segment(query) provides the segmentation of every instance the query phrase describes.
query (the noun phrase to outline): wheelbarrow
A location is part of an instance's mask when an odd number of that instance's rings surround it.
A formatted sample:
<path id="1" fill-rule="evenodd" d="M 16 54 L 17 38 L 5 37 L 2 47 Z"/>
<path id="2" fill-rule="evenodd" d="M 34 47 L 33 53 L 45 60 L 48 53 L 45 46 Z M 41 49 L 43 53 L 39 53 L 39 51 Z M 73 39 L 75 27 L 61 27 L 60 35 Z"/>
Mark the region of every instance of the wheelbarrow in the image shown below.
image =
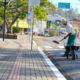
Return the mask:
<path id="1" fill-rule="evenodd" d="M 70 52 L 70 53 L 66 55 L 66 56 L 68 60 L 69 54 L 70 54 L 72 58 L 72 60 L 78 59 L 78 54 L 77 56 L 76 51 L 78 51 L 80 47 L 80 46 L 65 46 L 65 49 Z"/>

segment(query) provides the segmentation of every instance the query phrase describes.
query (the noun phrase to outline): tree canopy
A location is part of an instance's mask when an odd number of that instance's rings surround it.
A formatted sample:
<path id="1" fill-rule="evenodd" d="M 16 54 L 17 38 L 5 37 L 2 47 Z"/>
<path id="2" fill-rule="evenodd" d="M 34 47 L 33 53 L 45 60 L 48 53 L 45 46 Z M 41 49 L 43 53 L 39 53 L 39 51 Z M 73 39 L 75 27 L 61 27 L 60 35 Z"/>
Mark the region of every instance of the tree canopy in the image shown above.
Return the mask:
<path id="1" fill-rule="evenodd" d="M 17 19 L 25 19 L 27 17 L 28 13 L 28 5 L 29 7 L 28 2 L 30 1 L 26 0 L 7 0 L 6 7 L 6 26 L 10 28 L 15 22 Z M 33 8 L 36 10 L 34 10 L 35 12 L 34 13 L 36 17 L 37 20 L 48 20 L 48 19 L 47 15 L 50 10 L 54 10 L 52 11 L 56 10 L 56 7 L 50 2 L 48 1 L 50 0 L 41 0 L 40 6 L 38 7 Z M 0 0 L 0 24 L 3 24 L 4 16 L 4 4 L 3 0 Z"/>
<path id="2" fill-rule="evenodd" d="M 40 20 L 48 20 L 48 18 L 47 14 L 51 11 L 53 11 L 57 9 L 51 2 L 48 1 L 50 0 L 41 0 L 40 6 L 35 8 L 35 14 L 37 19 Z"/>

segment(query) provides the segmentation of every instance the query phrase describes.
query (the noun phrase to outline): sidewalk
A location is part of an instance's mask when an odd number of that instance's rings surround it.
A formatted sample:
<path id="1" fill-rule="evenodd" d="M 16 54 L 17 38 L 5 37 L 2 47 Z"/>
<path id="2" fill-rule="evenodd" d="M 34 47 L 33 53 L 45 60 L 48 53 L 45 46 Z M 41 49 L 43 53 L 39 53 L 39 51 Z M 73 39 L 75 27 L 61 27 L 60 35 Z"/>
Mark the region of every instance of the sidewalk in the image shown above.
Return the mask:
<path id="1" fill-rule="evenodd" d="M 33 51 L 30 51 L 30 45 L 28 39 L 29 38 L 25 36 L 21 36 L 18 40 L 5 40 L 5 42 L 2 42 L 0 38 L 0 45 L 3 45 L 1 46 L 0 47 L 0 80 L 58 80 L 57 78 L 49 66 L 46 61 L 35 46 L 33 47 Z"/>

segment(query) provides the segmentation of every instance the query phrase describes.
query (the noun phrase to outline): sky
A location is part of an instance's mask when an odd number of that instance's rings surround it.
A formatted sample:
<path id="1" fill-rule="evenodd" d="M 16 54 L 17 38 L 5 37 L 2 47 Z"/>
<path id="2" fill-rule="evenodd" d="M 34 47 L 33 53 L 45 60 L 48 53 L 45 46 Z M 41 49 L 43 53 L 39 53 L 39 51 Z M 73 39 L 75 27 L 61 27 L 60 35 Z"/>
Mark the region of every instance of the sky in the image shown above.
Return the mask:
<path id="1" fill-rule="evenodd" d="M 71 9 L 73 8 L 73 9 L 77 8 L 79 11 L 80 13 L 80 0 L 50 0 L 50 2 L 51 2 L 58 7 L 58 3 L 61 2 L 71 3 L 71 7 L 70 5 Z"/>

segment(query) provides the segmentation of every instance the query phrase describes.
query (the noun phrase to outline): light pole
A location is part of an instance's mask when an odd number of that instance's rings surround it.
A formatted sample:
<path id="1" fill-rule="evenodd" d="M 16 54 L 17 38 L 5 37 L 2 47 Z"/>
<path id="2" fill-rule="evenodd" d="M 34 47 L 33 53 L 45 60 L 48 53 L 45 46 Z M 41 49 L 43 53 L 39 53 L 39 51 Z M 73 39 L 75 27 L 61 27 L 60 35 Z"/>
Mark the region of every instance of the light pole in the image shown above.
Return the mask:
<path id="1" fill-rule="evenodd" d="M 29 0 L 29 4 L 30 8 L 28 12 L 29 12 L 28 18 L 31 20 L 32 27 L 31 30 L 31 50 L 32 52 L 33 44 L 33 35 L 34 23 L 34 10 L 35 12 L 34 7 L 40 6 L 40 0 Z"/>
<path id="2" fill-rule="evenodd" d="M 6 20 L 6 0 L 4 0 L 4 21 L 3 32 L 3 42 L 5 37 L 5 32 Z"/>

